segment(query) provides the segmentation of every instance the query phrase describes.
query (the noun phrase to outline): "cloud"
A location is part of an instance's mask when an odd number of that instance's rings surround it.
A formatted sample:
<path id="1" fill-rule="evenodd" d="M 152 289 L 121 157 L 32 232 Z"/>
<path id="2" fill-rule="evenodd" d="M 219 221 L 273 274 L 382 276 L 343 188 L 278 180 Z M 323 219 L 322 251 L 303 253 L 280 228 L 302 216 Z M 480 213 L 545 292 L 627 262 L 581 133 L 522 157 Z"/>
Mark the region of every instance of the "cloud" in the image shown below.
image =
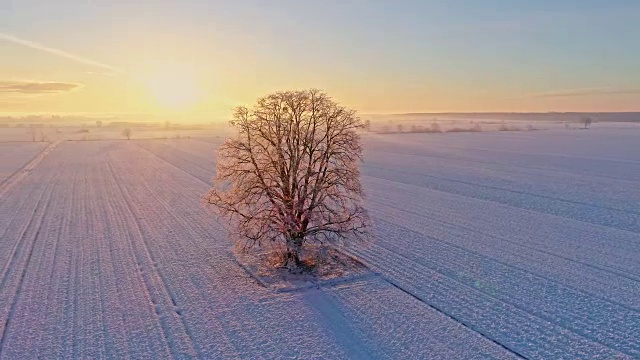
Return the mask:
<path id="1" fill-rule="evenodd" d="M 38 94 L 46 94 L 68 92 L 80 88 L 81 84 L 61 82 L 42 82 L 20 81 L 0 81 L 0 93 Z"/>
<path id="2" fill-rule="evenodd" d="M 108 77 L 112 77 L 116 75 L 116 73 L 112 72 L 100 72 L 90 71 L 86 71 L 85 74 L 92 75 L 104 76 Z"/>
<path id="3" fill-rule="evenodd" d="M 636 94 L 640 94 L 640 89 L 627 89 L 605 88 L 592 88 L 588 89 L 578 89 L 558 91 L 536 94 L 531 97 L 538 98 L 549 98 L 572 97 L 588 96 L 597 95 L 621 95 Z"/>
<path id="4" fill-rule="evenodd" d="M 12 43 L 22 45 L 37 50 L 49 53 L 54 55 L 72 60 L 76 62 L 108 70 L 112 72 L 121 72 L 122 69 L 77 55 L 63 50 L 53 48 L 34 42 L 16 37 L 12 35 L 0 32 L 0 40 L 4 40 Z"/>

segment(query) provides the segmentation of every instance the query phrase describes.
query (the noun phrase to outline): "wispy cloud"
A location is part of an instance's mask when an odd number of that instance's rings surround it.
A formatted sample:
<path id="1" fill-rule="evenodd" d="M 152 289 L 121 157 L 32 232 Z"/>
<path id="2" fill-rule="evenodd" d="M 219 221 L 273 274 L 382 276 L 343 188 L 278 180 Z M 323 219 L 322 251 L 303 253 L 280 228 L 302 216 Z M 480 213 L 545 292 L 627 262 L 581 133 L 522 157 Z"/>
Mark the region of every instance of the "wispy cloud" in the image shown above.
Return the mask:
<path id="1" fill-rule="evenodd" d="M 632 89 L 610 88 L 589 88 L 587 89 L 577 89 L 556 91 L 543 93 L 535 94 L 531 97 L 538 98 L 548 98 L 571 97 L 589 96 L 596 95 L 621 95 L 636 94 L 640 94 L 640 89 Z"/>
<path id="2" fill-rule="evenodd" d="M 116 67 L 93 60 L 59 49 L 52 48 L 38 43 L 16 37 L 12 35 L 0 32 L 0 40 L 2 40 L 28 47 L 37 50 L 49 53 L 54 55 L 72 60 L 76 62 L 101 68 L 114 72 L 121 72 L 122 70 Z"/>
<path id="3" fill-rule="evenodd" d="M 60 82 L 44 82 L 22 81 L 0 81 L 0 93 L 36 94 L 46 94 L 68 92 L 80 88 L 81 84 Z"/>
<path id="4" fill-rule="evenodd" d="M 92 75 L 103 76 L 112 77 L 116 75 L 116 73 L 112 72 L 100 72 L 90 71 L 86 71 L 85 74 Z"/>

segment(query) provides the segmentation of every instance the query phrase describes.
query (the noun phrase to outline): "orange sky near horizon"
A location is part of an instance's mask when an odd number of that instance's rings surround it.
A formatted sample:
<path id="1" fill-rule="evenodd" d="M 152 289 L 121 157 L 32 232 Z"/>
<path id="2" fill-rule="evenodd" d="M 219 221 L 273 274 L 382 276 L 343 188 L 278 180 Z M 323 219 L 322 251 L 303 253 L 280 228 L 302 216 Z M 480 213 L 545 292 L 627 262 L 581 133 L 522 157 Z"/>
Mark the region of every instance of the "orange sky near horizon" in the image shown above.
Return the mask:
<path id="1" fill-rule="evenodd" d="M 303 23 L 296 14 L 308 10 L 303 4 L 267 7 L 260 3 L 247 4 L 195 2 L 188 4 L 165 0 L 152 7 L 145 0 L 100 7 L 78 0 L 55 4 L 40 0 L 28 0 L 0 6 L 0 19 L 7 19 L 0 31 L 0 114 L 52 113 L 115 114 L 226 118 L 235 106 L 252 104 L 257 98 L 272 91 L 317 88 L 324 90 L 339 102 L 364 114 L 424 112 L 607 112 L 640 111 L 640 73 L 635 66 L 640 48 L 625 41 L 612 42 L 636 27 L 633 3 L 596 7 L 565 7 L 545 1 L 545 6 L 506 9 L 503 14 L 470 5 L 449 5 L 442 1 L 378 4 L 367 7 L 339 3 L 317 10 Z M 607 38 L 580 24 L 593 18 L 610 24 Z M 418 9 L 434 16 L 431 20 L 411 17 Z M 555 20 L 544 28 L 536 26 L 551 16 Z M 617 51 L 616 57 L 605 57 L 604 50 Z"/>

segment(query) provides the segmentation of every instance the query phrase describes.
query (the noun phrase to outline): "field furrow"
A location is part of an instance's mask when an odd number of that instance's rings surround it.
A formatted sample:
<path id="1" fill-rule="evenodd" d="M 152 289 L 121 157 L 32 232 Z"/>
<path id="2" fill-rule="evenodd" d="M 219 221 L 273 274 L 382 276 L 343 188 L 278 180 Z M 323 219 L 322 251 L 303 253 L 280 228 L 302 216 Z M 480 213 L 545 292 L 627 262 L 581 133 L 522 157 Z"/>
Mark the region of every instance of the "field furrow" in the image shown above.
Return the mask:
<path id="1" fill-rule="evenodd" d="M 202 201 L 215 173 L 215 148 L 223 138 L 198 138 L 64 142 L 47 148 L 40 144 L 4 143 L 0 147 L 16 159 L 0 156 L 0 269 L 0 359 L 63 358 L 120 358 L 143 359 L 176 358 L 382 358 L 546 359 L 567 358 L 620 359 L 640 358 L 640 194 L 639 190 L 640 156 L 628 150 L 639 143 L 629 133 L 613 132 L 534 132 L 503 134 L 408 134 L 363 136 L 367 155 L 361 177 L 367 194 L 366 205 L 374 223 L 375 239 L 365 247 L 343 247 L 375 271 L 375 275 L 320 287 L 281 293 L 261 286 L 236 261 L 224 224 Z"/>

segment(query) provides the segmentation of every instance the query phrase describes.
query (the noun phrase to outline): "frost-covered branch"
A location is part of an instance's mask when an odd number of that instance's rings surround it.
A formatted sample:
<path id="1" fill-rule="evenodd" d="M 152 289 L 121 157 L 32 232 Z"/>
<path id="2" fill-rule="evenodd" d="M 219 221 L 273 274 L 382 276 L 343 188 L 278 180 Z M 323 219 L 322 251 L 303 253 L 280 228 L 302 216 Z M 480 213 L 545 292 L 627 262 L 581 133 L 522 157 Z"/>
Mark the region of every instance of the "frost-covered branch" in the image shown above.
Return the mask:
<path id="1" fill-rule="evenodd" d="M 354 111 L 340 106 L 323 92 L 317 90 L 277 92 L 260 99 L 252 109 L 238 107 L 230 124 L 238 130 L 238 135 L 222 144 L 218 151 L 217 172 L 213 187 L 204 198 L 231 222 L 230 233 L 238 246 L 243 249 L 275 242 L 286 246 L 288 266 L 299 266 L 300 255 L 305 243 L 314 242 L 321 244 L 360 240 L 367 240 L 369 236 L 370 220 L 362 204 L 363 196 L 359 168 L 363 151 L 357 129 L 364 127 Z"/>

